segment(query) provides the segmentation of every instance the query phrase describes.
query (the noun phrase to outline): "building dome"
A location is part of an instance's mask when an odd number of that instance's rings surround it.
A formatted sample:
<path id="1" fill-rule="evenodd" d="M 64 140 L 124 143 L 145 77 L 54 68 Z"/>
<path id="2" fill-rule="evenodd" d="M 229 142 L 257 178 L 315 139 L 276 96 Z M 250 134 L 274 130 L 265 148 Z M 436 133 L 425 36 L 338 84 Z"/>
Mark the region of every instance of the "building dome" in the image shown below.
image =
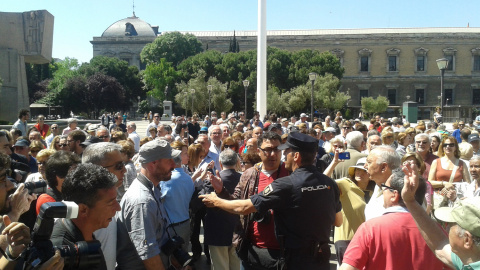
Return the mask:
<path id="1" fill-rule="evenodd" d="M 154 30 L 151 25 L 140 19 L 134 15 L 133 16 L 118 21 L 114 23 L 110 26 L 103 32 L 102 37 L 126 37 L 130 36 L 147 37 L 156 37 L 156 34 Z"/>

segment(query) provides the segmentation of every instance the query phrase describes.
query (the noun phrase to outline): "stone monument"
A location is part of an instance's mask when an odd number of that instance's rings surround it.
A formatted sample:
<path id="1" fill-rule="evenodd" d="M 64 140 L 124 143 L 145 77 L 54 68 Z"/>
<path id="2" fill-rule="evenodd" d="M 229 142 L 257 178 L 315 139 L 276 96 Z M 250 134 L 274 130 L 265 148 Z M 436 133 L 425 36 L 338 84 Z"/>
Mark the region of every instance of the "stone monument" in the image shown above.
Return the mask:
<path id="1" fill-rule="evenodd" d="M 18 111 L 23 108 L 29 108 L 29 101 L 25 63 L 41 64 L 50 63 L 52 56 L 53 32 L 54 18 L 52 14 L 45 10 L 37 10 L 20 13 L 0 12 L 0 76 L 3 80 L 3 84 L 0 89 L 0 120 L 4 120 L 14 122 L 17 118 Z"/>

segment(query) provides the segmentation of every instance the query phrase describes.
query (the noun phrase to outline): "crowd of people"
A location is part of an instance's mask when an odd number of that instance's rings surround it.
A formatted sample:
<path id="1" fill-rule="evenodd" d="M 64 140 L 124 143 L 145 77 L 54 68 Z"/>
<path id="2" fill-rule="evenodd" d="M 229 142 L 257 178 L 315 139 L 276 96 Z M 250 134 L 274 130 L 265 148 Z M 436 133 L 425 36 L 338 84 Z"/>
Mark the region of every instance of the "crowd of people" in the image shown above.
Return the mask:
<path id="1" fill-rule="evenodd" d="M 47 125 L 40 114 L 34 126 L 28 128 L 29 111 L 21 110 L 17 121 L 10 131 L 0 131 L 0 199 L 0 215 L 4 214 L 0 247 L 4 254 L 0 264 L 0 269 L 14 269 L 28 246 L 36 217 L 53 202 L 71 201 L 78 205 L 78 216 L 72 219 L 60 218 L 55 222 L 50 240 L 55 245 L 73 245 L 77 242 L 97 240 L 100 244 L 101 261 L 90 269 L 194 269 L 203 251 L 212 269 L 330 269 L 330 245 L 332 235 L 339 269 L 480 269 L 480 138 L 477 129 L 480 121 L 466 124 L 462 121 L 454 124 L 451 134 L 442 123 L 419 121 L 413 125 L 402 118 L 385 119 L 377 115 L 368 122 L 357 119 L 344 119 L 340 113 L 324 119 L 309 119 L 303 112 L 299 117 L 281 118 L 274 114 L 262 119 L 257 111 L 250 120 L 242 113 L 213 112 L 202 120 L 196 115 L 186 119 L 181 116 L 173 117 L 171 123 L 161 123 L 158 112 L 147 116 L 148 126 L 142 136 L 136 133 L 136 124 L 118 113 L 98 124 L 88 124 L 81 130 L 75 118 L 68 119 L 68 126 L 60 132 L 58 124 Z M 51 259 L 42 262 L 41 269 L 63 269 L 64 261 L 57 252 Z M 31 195 L 23 184 L 43 181 L 48 185 L 41 191 Z M 204 230 L 203 247 L 199 237 L 202 225 Z"/>

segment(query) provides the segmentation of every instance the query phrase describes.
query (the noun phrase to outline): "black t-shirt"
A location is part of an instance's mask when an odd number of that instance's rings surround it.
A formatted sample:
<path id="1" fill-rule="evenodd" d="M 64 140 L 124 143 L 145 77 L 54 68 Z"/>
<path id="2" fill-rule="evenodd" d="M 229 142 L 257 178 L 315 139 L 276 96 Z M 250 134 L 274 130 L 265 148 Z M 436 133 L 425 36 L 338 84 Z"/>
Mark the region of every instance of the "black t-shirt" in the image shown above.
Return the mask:
<path id="1" fill-rule="evenodd" d="M 293 249 L 303 248 L 307 248 L 315 241 L 322 243 L 328 243 L 330 234 L 332 224 L 334 224 L 336 213 L 341 211 L 342 207 L 339 199 L 340 193 L 337 184 L 330 178 L 324 175 L 317 170 L 312 164 L 311 166 L 303 167 L 297 169 L 289 176 L 283 177 L 276 180 L 264 189 L 261 193 L 254 195 L 250 198 L 254 206 L 259 213 L 263 213 L 270 209 L 273 209 L 277 237 L 282 234 L 285 238 L 285 247 Z"/>
<path id="2" fill-rule="evenodd" d="M 54 246 L 58 246 L 67 245 L 74 249 L 75 243 L 79 241 L 85 241 L 81 231 L 80 231 L 70 219 L 66 219 L 62 218 L 63 219 L 57 219 L 54 226 L 52 234 L 50 239 L 53 245 Z M 107 270 L 105 259 L 102 251 L 99 249 L 101 257 L 101 262 L 97 265 L 90 267 L 89 266 L 89 270 Z M 63 269 L 71 269 L 66 267 Z"/>

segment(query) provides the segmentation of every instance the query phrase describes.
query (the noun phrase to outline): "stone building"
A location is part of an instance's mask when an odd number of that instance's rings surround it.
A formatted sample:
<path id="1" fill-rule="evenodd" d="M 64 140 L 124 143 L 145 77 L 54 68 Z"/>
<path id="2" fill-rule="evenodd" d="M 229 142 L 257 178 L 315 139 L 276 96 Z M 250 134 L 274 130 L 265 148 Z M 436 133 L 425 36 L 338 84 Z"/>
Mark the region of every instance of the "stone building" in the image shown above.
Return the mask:
<path id="1" fill-rule="evenodd" d="M 388 115 L 398 114 L 403 102 L 408 101 L 418 102 L 420 119 L 432 119 L 434 108 L 440 104 L 440 73 L 435 60 L 445 57 L 451 61 L 445 73 L 444 86 L 444 115 L 447 121 L 454 121 L 458 119 L 470 119 L 473 108 L 480 107 L 480 28 L 400 28 L 398 29 L 351 29 L 267 31 L 267 45 L 287 50 L 316 49 L 322 51 L 329 51 L 338 56 L 345 70 L 341 91 L 349 92 L 352 98 L 347 105 L 354 110 L 354 115 L 359 113 L 361 97 L 384 95 L 390 100 Z M 224 52 L 228 50 L 233 31 L 212 31 L 210 32 L 188 32 L 198 37 L 206 47 Z M 256 49 L 257 31 L 234 31 L 241 50 Z"/>
<path id="2" fill-rule="evenodd" d="M 140 54 L 145 45 L 154 41 L 158 34 L 158 26 L 152 26 L 134 15 L 118 21 L 114 23 L 105 30 L 100 37 L 93 37 L 93 41 L 90 41 L 93 46 L 93 56 L 104 55 L 102 56 L 116 57 L 127 62 L 131 65 L 137 66 L 141 70 L 145 69 L 145 65 L 140 61 Z"/>
<path id="3" fill-rule="evenodd" d="M 0 76 L 3 80 L 3 84 L 0 88 L 0 120 L 12 122 L 16 121 L 20 109 L 29 108 L 29 100 L 26 74 L 25 63 L 42 64 L 50 62 L 52 55 L 53 34 L 54 16 L 45 10 L 36 10 L 20 13 L 0 12 Z"/>

